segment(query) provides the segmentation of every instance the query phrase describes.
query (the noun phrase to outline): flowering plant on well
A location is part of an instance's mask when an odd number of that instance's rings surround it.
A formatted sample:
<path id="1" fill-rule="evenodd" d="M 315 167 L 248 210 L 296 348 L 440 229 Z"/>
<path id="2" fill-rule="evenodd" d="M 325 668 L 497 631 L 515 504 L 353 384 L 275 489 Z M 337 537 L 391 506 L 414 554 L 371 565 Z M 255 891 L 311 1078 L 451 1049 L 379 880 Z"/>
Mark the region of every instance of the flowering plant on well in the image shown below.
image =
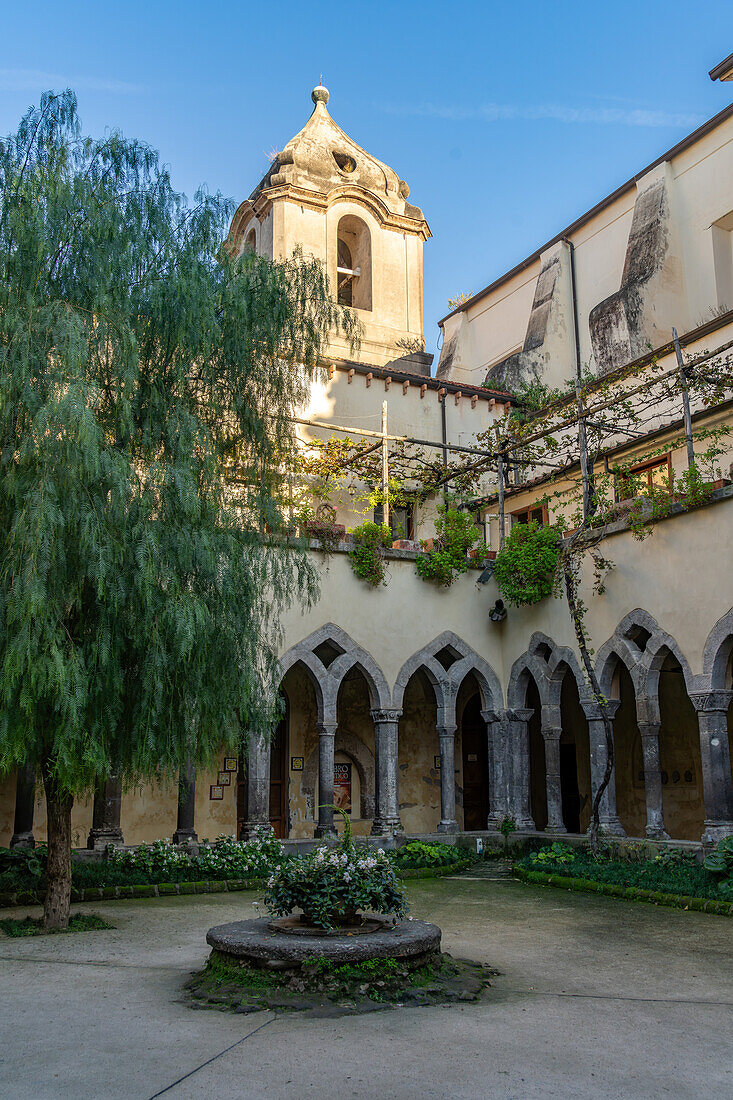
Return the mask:
<path id="1" fill-rule="evenodd" d="M 277 865 L 268 879 L 265 902 L 272 916 L 285 916 L 300 908 L 305 921 L 328 930 L 340 925 L 358 923 L 362 910 L 402 917 L 407 913 L 404 891 L 397 877 L 393 863 L 382 850 L 359 852 L 352 840 L 348 815 L 339 810 L 345 821 L 344 837 L 337 847 L 318 846 L 306 855 L 299 855 Z"/>

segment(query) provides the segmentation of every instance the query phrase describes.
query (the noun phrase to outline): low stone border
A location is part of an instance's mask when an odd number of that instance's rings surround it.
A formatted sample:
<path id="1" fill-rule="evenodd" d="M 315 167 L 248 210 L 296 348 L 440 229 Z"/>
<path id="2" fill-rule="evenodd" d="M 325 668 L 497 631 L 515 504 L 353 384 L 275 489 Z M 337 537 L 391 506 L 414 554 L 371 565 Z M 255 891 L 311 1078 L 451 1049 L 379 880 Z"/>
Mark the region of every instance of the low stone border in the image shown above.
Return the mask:
<path id="1" fill-rule="evenodd" d="M 71 902 L 107 901 L 121 899 L 163 897 L 263 889 L 266 885 L 266 879 L 257 878 L 244 880 L 206 880 L 190 882 L 147 884 L 127 886 L 89 887 L 82 890 L 71 888 Z M 405 879 L 435 878 L 465 870 L 477 861 L 469 859 L 445 866 L 397 870 L 398 876 Z M 0 909 L 43 903 L 43 898 L 30 891 L 20 891 L 16 893 L 0 892 Z"/>
<path id="2" fill-rule="evenodd" d="M 616 884 L 551 874 L 514 867 L 512 871 L 514 877 L 527 883 L 555 887 L 578 892 L 594 893 L 629 900 L 642 901 L 658 905 L 717 914 L 725 916 L 733 916 L 733 902 L 679 895 L 633 887 L 626 887 Z"/>

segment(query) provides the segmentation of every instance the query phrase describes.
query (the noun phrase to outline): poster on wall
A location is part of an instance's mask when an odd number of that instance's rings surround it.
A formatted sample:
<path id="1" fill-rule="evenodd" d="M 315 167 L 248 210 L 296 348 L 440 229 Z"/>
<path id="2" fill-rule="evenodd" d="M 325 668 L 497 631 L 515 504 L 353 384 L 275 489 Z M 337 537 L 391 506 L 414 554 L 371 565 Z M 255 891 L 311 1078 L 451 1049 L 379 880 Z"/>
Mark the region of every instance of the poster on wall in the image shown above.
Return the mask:
<path id="1" fill-rule="evenodd" d="M 334 805 L 348 813 L 352 812 L 351 794 L 352 772 L 352 767 L 351 763 L 341 763 L 337 762 L 334 766 Z"/>

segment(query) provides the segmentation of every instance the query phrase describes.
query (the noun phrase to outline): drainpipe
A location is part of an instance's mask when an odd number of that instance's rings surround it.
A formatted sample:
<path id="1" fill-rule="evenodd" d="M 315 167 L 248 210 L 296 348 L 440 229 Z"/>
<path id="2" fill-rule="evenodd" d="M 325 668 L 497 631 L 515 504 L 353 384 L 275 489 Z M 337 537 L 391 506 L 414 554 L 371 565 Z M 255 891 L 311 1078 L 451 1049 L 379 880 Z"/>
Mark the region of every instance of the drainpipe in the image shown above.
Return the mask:
<path id="1" fill-rule="evenodd" d="M 447 390 L 443 395 L 441 402 L 441 419 L 442 441 L 443 446 L 442 451 L 443 469 L 447 470 L 448 463 L 447 454 L 447 432 L 446 409 L 446 404 Z M 448 490 L 448 483 L 446 482 L 443 488 L 444 503 L 447 505 Z"/>
<path id="2" fill-rule="evenodd" d="M 589 467 L 587 445 L 586 426 L 581 397 L 582 373 L 579 333 L 579 324 L 576 285 L 575 254 L 573 242 L 566 238 L 562 240 L 568 245 L 570 254 L 570 270 L 574 333 L 575 359 L 575 387 L 579 418 L 578 422 L 580 461 L 583 486 L 583 515 L 588 516 L 593 509 L 593 472 Z"/>

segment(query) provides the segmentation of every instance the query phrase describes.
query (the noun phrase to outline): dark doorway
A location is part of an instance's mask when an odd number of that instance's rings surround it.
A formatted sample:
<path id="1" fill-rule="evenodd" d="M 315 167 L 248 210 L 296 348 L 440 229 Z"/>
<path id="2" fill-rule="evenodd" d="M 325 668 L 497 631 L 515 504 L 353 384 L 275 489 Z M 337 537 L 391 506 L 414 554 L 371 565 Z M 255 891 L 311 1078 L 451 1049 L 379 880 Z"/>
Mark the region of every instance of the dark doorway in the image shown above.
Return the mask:
<path id="1" fill-rule="evenodd" d="M 576 747 L 573 743 L 565 744 L 561 742 L 560 747 L 560 775 L 563 823 L 569 833 L 580 833 L 580 798 L 578 784 L 578 773 Z"/>
<path id="2" fill-rule="evenodd" d="M 287 714 L 278 726 L 271 744 L 270 753 L 270 798 L 269 802 L 270 822 L 276 837 L 282 839 L 287 838 L 289 829 L 288 796 L 287 745 Z"/>
<path id="3" fill-rule="evenodd" d="M 480 696 L 474 695 L 467 703 L 464 709 L 461 725 L 463 774 L 463 791 L 464 829 L 468 831 L 485 830 L 487 826 L 489 807 L 489 788 L 486 728 L 480 713 Z"/>

